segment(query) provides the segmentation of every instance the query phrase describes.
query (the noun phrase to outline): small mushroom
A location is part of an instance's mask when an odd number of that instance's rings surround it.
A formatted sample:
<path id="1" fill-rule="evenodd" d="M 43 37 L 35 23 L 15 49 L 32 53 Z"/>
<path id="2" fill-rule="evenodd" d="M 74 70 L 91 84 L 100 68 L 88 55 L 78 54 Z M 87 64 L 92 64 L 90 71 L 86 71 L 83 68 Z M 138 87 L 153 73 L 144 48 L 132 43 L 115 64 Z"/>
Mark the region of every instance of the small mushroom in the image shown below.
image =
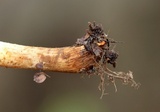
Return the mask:
<path id="1" fill-rule="evenodd" d="M 43 70 L 43 62 L 40 62 L 36 64 L 36 68 L 41 69 L 39 70 Z"/>
<path id="2" fill-rule="evenodd" d="M 39 72 L 34 75 L 34 79 L 33 80 L 37 83 L 42 83 L 46 80 L 47 76 L 49 77 L 46 73 L 42 72 Z"/>

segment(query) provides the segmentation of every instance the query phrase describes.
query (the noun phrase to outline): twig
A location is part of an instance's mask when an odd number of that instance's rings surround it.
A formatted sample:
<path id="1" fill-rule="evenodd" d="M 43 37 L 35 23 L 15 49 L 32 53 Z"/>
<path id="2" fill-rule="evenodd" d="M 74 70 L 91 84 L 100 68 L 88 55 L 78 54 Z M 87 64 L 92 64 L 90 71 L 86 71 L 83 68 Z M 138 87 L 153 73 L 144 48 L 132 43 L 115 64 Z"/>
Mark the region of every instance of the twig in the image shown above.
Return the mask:
<path id="1" fill-rule="evenodd" d="M 84 49 L 84 47 L 83 46 L 79 46 L 75 47 L 76 46 L 71 47 L 53 48 L 36 47 L 30 46 L 26 46 L 14 44 L 3 42 L 0 41 L 0 66 L 8 68 L 14 68 L 33 69 L 37 69 L 46 71 L 47 70 L 51 71 L 64 72 L 81 72 L 79 71 L 83 68 L 86 68 L 92 64 L 93 65 L 95 64 L 93 60 L 92 61 L 93 57 L 92 55 L 88 53 L 82 54 L 82 52 Z"/>
<path id="2" fill-rule="evenodd" d="M 140 83 L 136 83 L 133 78 L 132 72 L 130 70 L 128 73 L 111 71 L 107 66 L 108 64 L 112 64 L 115 69 L 116 65 L 116 60 L 118 57 L 118 53 L 114 52 L 114 48 L 110 50 L 110 44 L 114 44 L 117 43 L 117 42 L 109 38 L 107 34 L 105 34 L 102 28 L 102 25 L 97 25 L 94 23 L 89 23 L 89 28 L 86 33 L 86 35 L 81 38 L 77 39 L 76 45 L 74 46 L 58 48 L 48 48 L 40 47 L 26 46 L 9 43 L 3 42 L 0 41 L 0 66 L 4 67 L 30 69 L 36 69 L 40 71 L 34 75 L 34 81 L 38 83 L 41 83 L 45 81 L 46 77 L 49 77 L 44 71 L 50 70 L 48 71 L 65 72 L 79 73 L 82 72 L 86 73 L 89 75 L 95 74 L 100 76 L 101 81 L 98 87 L 101 92 L 101 98 L 108 93 L 105 92 L 106 84 L 105 78 L 107 74 L 108 80 L 109 82 L 113 83 L 113 84 L 115 88 L 115 92 L 117 92 L 117 87 L 115 82 L 117 78 L 118 79 L 122 80 L 124 84 L 131 84 L 132 87 L 138 88 Z"/>

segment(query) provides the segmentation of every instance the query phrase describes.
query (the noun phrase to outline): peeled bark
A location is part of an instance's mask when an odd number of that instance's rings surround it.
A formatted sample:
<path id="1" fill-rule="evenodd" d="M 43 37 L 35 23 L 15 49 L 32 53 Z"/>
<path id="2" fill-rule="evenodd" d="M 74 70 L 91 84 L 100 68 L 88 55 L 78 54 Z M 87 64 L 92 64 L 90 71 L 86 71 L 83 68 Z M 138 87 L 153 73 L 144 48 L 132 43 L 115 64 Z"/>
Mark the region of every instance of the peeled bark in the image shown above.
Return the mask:
<path id="1" fill-rule="evenodd" d="M 26 46 L 8 43 L 4 42 L 0 42 L 0 66 L 10 68 L 15 68 L 34 69 L 38 69 L 46 71 L 47 70 L 51 71 L 64 72 L 79 72 L 84 68 L 86 68 L 92 65 L 95 65 L 95 63 L 93 59 L 93 55 L 92 55 L 88 53 L 83 53 L 84 48 L 83 46 L 75 47 L 76 46 L 70 47 L 54 48 L 36 47 L 30 46 Z"/>

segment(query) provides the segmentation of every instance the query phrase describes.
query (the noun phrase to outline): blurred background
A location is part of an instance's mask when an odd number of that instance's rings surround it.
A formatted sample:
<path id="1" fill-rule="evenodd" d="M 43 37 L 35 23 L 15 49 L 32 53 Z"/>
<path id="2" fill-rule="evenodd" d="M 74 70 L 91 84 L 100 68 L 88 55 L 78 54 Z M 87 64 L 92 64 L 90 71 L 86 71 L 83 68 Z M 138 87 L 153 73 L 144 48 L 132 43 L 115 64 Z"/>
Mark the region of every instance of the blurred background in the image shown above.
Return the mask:
<path id="1" fill-rule="evenodd" d="M 115 93 L 113 85 L 107 86 L 107 91 L 109 95 L 104 96 L 102 100 L 99 100 L 101 93 L 97 88 L 100 80 L 98 76 L 87 77 L 83 78 L 81 74 L 58 73 L 50 72 L 46 72 L 52 77 L 41 84 L 33 83 L 33 74 L 38 71 L 32 70 L 24 70 L 7 68 L 0 68 L 0 112 L 147 112 L 160 111 L 159 102 L 160 104 L 160 75 L 159 68 L 160 62 L 158 58 L 160 58 L 159 44 L 160 30 L 160 3 L 155 0 L 76 0 L 0 0 L 0 41 L 15 43 L 25 45 L 49 47 L 60 47 L 72 45 L 75 43 L 76 39 L 81 37 L 85 34 L 85 30 L 87 29 L 89 21 L 95 21 L 102 24 L 105 32 L 109 32 L 109 37 L 115 40 L 124 42 L 124 44 L 118 44 L 115 50 L 119 52 L 118 65 L 114 70 L 111 66 L 111 70 L 128 72 L 128 70 L 133 71 L 135 80 L 141 83 L 141 86 L 137 91 L 129 86 L 122 85 L 118 80 L 117 86 L 118 88 L 118 93 Z"/>

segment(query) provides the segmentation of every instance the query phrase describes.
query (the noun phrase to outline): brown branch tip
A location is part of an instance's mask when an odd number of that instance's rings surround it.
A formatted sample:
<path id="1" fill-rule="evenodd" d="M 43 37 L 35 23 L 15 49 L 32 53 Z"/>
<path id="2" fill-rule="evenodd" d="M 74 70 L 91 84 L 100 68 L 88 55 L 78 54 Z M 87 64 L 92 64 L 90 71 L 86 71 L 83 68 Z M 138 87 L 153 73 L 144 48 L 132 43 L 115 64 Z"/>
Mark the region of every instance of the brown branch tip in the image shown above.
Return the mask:
<path id="1" fill-rule="evenodd" d="M 88 75 L 88 76 L 95 75 L 99 75 L 101 80 L 98 88 L 102 93 L 100 98 L 104 97 L 102 96 L 108 93 L 105 92 L 106 87 L 109 83 L 113 83 L 114 87 L 115 87 L 115 91 L 117 91 L 116 83 L 116 79 L 122 80 L 123 84 L 130 84 L 132 87 L 139 88 L 140 84 L 134 81 L 132 72 L 130 70 L 128 73 L 111 71 L 108 67 L 108 64 L 111 64 L 115 69 L 116 65 L 116 60 L 118 57 L 118 53 L 114 51 L 114 48 L 117 43 L 117 42 L 110 38 L 108 36 L 103 30 L 102 25 L 89 22 L 89 27 L 86 31 L 86 34 L 82 37 L 78 39 L 77 40 L 74 46 L 58 48 L 48 48 L 40 47 L 26 46 L 8 43 L 4 42 L 0 42 L 0 66 L 5 67 L 17 68 L 32 69 L 37 69 L 40 71 L 34 75 L 34 81 L 38 83 L 41 83 L 45 81 L 46 77 L 50 77 L 43 71 L 51 70 L 49 71 L 65 72 L 80 73 L 84 73 Z"/>

